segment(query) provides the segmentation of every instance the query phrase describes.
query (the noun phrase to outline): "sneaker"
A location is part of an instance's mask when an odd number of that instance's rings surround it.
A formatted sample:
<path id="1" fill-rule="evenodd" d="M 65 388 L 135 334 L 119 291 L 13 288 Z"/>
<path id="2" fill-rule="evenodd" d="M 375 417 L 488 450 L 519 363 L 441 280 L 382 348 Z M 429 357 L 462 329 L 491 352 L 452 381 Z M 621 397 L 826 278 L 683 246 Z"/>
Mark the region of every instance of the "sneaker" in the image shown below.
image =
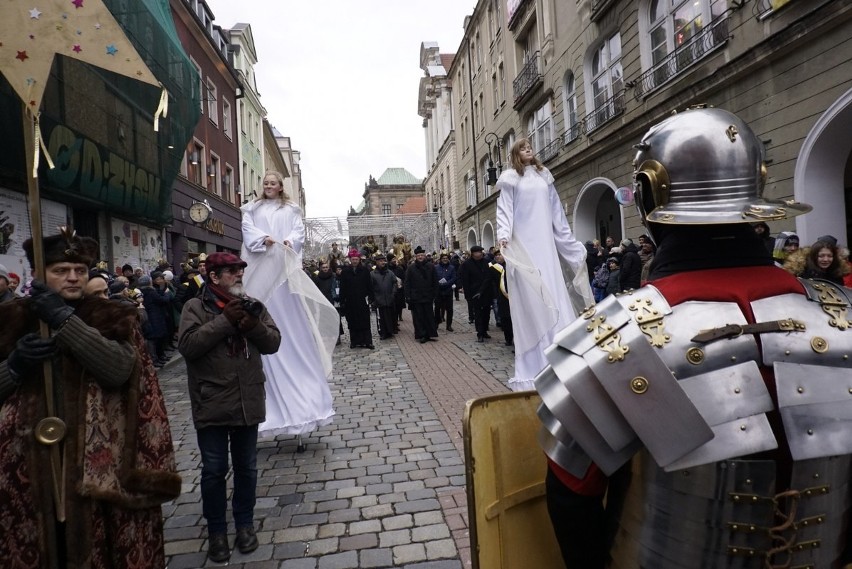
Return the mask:
<path id="1" fill-rule="evenodd" d="M 208 558 L 215 562 L 224 562 L 228 560 L 231 554 L 227 536 L 225 533 L 218 533 L 209 536 L 208 551 Z"/>
<path id="2" fill-rule="evenodd" d="M 241 553 L 246 554 L 251 552 L 257 549 L 259 544 L 256 535 L 254 527 L 245 527 L 243 528 L 238 528 L 236 535 L 235 545 Z"/>

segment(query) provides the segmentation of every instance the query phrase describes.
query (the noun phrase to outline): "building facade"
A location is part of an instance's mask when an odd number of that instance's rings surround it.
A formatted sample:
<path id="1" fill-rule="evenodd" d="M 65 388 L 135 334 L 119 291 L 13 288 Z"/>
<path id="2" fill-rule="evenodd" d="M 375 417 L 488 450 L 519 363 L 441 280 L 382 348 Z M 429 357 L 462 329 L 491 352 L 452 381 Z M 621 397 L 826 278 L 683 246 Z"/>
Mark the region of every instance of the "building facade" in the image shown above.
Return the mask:
<path id="1" fill-rule="evenodd" d="M 845 2 L 809 2 L 802 0 L 755 0 L 747 3 L 728 0 L 581 0 L 566 3 L 553 0 L 480 0 L 465 25 L 465 34 L 452 66 L 459 182 L 467 189 L 459 222 L 472 240 L 488 246 L 496 199 L 486 182 L 489 147 L 494 160 L 494 139 L 502 141 L 501 157 L 519 136 L 529 136 L 540 160 L 551 170 L 574 232 L 579 239 L 635 237 L 643 231 L 634 207 L 621 207 L 615 198 L 632 185 L 633 146 L 650 127 L 674 111 L 701 104 L 724 108 L 741 116 L 766 144 L 768 173 L 765 196 L 777 199 L 794 199 L 815 205 L 815 212 L 792 221 L 767 220 L 773 232 L 795 228 L 805 244 L 828 232 L 848 244 L 852 171 L 852 138 L 843 133 L 852 113 L 852 4 Z"/>
<path id="2" fill-rule="evenodd" d="M 236 101 L 237 109 L 236 118 L 238 127 L 236 133 L 239 148 L 241 189 L 246 199 L 253 199 L 259 196 L 262 191 L 262 179 L 267 168 L 265 164 L 263 123 L 267 112 L 261 103 L 256 81 L 254 67 L 258 61 L 254 40 L 250 24 L 238 23 L 226 31 L 230 45 L 231 61 L 239 76 L 243 89 L 242 96 Z"/>
<path id="3" fill-rule="evenodd" d="M 453 54 L 440 54 L 438 45 L 433 42 L 421 43 L 420 66 L 425 75 L 420 81 L 418 100 L 418 114 L 422 117 L 425 136 L 426 164 L 427 173 L 424 182 L 427 204 L 427 211 L 438 213 L 438 221 L 442 242 L 442 248 L 460 248 L 456 225 L 456 221 L 461 213 L 459 209 L 456 158 L 454 117 L 452 101 L 452 82 L 447 70 L 452 67 Z"/>
<path id="4" fill-rule="evenodd" d="M 242 241 L 240 207 L 242 202 L 237 189 L 244 185 L 240 172 L 238 124 L 234 111 L 237 101 L 243 97 L 244 91 L 238 74 L 230 63 L 228 34 L 213 23 L 214 15 L 205 0 L 169 0 L 178 35 L 196 71 L 202 95 L 199 108 L 201 117 L 184 152 L 180 172 L 175 182 L 172 200 L 173 223 L 169 229 L 169 257 L 175 265 L 203 253 L 207 254 L 217 251 L 239 252 Z M 194 204 L 203 204 L 207 210 L 206 215 L 200 205 L 193 209 Z"/>
<path id="5" fill-rule="evenodd" d="M 299 164 L 300 158 L 300 152 L 293 149 L 290 137 L 282 135 L 274 126 L 272 128 L 278 151 L 286 165 L 290 175 L 285 181 L 285 191 L 295 203 L 299 205 L 302 211 L 302 217 L 305 217 L 306 202 L 305 193 L 302 183 L 301 169 Z"/>

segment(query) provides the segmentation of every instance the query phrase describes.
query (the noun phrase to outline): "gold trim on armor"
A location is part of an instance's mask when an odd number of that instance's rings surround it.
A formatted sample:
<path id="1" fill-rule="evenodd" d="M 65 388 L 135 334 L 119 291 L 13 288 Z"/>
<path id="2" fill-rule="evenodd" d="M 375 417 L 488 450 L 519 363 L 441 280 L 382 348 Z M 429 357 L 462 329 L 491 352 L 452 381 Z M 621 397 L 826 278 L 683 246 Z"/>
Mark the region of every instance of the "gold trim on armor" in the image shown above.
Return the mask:
<path id="1" fill-rule="evenodd" d="M 811 281 L 811 286 L 819 293 L 819 297 L 818 301 L 824 311 L 831 317 L 828 322 L 830 326 L 838 328 L 840 330 L 847 330 L 850 324 L 846 317 L 848 303 L 840 291 L 835 287 L 823 282 L 815 282 Z"/>
<path id="2" fill-rule="evenodd" d="M 671 335 L 665 333 L 664 326 L 664 318 L 663 313 L 654 306 L 650 298 L 636 300 L 628 306 L 628 310 L 636 313 L 634 319 L 638 325 L 643 334 L 649 337 L 649 340 L 652 346 L 662 348 L 664 344 L 671 341 Z"/>

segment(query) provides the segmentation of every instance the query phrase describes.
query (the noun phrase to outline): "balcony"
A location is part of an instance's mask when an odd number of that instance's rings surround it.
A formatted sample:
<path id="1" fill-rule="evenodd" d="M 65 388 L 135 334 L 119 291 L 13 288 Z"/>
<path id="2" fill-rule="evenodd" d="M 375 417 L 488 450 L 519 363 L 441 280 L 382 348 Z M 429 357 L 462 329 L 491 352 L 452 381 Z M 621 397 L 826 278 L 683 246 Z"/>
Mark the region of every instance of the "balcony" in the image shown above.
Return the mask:
<path id="1" fill-rule="evenodd" d="M 563 145 L 561 137 L 557 137 L 549 143 L 537 153 L 537 157 L 544 163 L 556 157 Z"/>
<path id="2" fill-rule="evenodd" d="M 728 18 L 719 18 L 679 47 L 656 65 L 638 77 L 634 82 L 634 96 L 637 100 L 658 88 L 691 66 L 712 51 L 728 41 Z"/>
<path id="3" fill-rule="evenodd" d="M 624 91 L 622 90 L 606 101 L 593 111 L 585 116 L 583 122 L 585 125 L 585 133 L 591 132 L 624 112 L 625 108 L 625 100 Z"/>
<path id="4" fill-rule="evenodd" d="M 575 121 L 572 125 L 568 127 L 562 136 L 564 146 L 568 145 L 579 138 L 582 133 L 583 129 L 583 121 Z"/>
<path id="5" fill-rule="evenodd" d="M 591 5 L 590 21 L 595 22 L 599 20 L 603 17 L 607 10 L 615 4 L 615 0 L 592 0 Z"/>
<path id="6" fill-rule="evenodd" d="M 543 80 L 539 67 L 539 58 L 540 52 L 535 52 L 521 70 L 519 74 L 513 81 L 513 106 L 516 110 L 520 105 L 532 92 L 534 88 L 542 84 Z"/>

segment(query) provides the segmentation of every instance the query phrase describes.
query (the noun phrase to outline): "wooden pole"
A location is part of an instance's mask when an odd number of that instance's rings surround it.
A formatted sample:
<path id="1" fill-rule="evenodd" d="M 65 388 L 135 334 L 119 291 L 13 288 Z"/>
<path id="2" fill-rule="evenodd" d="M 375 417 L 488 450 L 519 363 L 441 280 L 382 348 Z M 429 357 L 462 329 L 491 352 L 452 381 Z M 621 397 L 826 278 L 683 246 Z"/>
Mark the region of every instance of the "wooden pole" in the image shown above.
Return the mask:
<path id="1" fill-rule="evenodd" d="M 28 201 L 33 250 L 34 272 L 42 281 L 45 277 L 44 254 L 39 188 L 37 172 L 34 171 L 35 157 L 40 148 L 36 139 L 36 120 L 24 102 L 22 108 L 22 117 L 25 152 L 26 177 L 28 188 Z M 64 471 L 59 446 L 61 438 L 52 443 L 50 451 L 53 489 L 57 521 L 65 522 L 64 477 Z M 46 359 L 43 365 L 47 418 L 55 419 L 53 372 L 51 361 Z M 47 323 L 40 321 L 40 334 L 44 339 L 51 335 Z"/>

